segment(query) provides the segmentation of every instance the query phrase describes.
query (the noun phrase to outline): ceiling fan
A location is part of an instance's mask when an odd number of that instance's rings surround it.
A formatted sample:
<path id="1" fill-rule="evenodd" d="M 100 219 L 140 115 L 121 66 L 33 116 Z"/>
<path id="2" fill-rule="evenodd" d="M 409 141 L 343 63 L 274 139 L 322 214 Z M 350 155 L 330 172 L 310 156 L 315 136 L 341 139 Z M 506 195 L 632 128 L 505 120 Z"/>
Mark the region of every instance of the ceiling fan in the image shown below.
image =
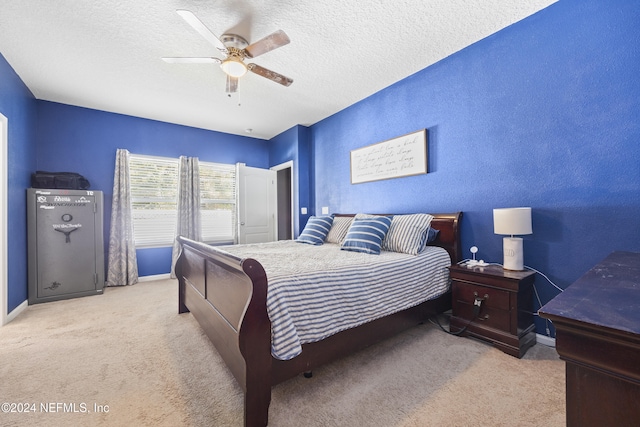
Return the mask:
<path id="1" fill-rule="evenodd" d="M 283 30 L 279 30 L 251 44 L 241 36 L 233 34 L 223 34 L 218 38 L 189 10 L 177 10 L 176 12 L 192 27 L 227 57 L 223 59 L 212 57 L 162 57 L 164 61 L 170 63 L 219 63 L 226 76 L 226 93 L 233 93 L 237 91 L 238 79 L 249 71 L 288 87 L 293 83 L 292 79 L 253 63 L 244 64 L 245 58 L 254 58 L 289 43 L 290 40 Z"/>

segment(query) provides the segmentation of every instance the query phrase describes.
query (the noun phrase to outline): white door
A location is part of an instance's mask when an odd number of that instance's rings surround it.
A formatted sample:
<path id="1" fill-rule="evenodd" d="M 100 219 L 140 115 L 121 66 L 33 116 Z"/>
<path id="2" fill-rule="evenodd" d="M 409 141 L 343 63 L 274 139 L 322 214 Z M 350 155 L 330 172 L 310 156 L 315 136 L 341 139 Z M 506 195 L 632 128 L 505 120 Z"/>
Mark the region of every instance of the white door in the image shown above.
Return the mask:
<path id="1" fill-rule="evenodd" d="M 276 209 L 277 204 L 276 181 L 276 171 L 250 167 L 239 163 L 237 172 L 238 180 L 238 243 L 254 243 L 275 241 L 277 234 Z"/>

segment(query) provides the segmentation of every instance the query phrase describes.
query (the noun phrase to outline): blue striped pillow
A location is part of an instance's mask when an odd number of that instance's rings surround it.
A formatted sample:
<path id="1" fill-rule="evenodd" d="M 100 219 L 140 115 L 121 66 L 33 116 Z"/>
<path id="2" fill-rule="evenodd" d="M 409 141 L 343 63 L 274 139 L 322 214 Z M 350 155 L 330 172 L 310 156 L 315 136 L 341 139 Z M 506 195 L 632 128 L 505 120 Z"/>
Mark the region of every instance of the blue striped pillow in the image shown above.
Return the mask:
<path id="1" fill-rule="evenodd" d="M 354 218 L 352 223 L 342 244 L 341 249 L 351 251 L 373 254 L 380 254 L 382 242 L 390 227 L 392 218 L 381 216 L 367 218 Z"/>
<path id="2" fill-rule="evenodd" d="M 303 231 L 296 240 L 298 242 L 316 245 L 322 245 L 324 242 L 331 228 L 333 221 L 333 216 L 325 216 L 319 217 L 311 216 L 308 221 Z"/>

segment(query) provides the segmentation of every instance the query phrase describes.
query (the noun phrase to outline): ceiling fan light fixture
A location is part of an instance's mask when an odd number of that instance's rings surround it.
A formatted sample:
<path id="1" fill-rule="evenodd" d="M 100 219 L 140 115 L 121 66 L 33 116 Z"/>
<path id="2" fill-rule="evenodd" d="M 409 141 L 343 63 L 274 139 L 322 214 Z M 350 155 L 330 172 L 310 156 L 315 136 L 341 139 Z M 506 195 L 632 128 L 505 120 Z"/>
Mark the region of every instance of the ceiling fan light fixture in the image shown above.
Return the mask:
<path id="1" fill-rule="evenodd" d="M 233 57 L 229 57 L 221 63 L 221 67 L 224 72 L 230 76 L 235 78 L 242 77 L 247 72 L 247 68 L 245 64 L 241 61 Z"/>
<path id="2" fill-rule="evenodd" d="M 243 37 L 236 34 L 226 33 L 218 37 L 207 28 L 205 24 L 190 11 L 186 10 L 177 10 L 178 14 L 195 30 L 227 57 L 223 59 L 213 57 L 201 58 L 195 57 L 166 57 L 162 60 L 171 63 L 218 63 L 226 75 L 226 92 L 229 94 L 237 92 L 238 79 L 250 71 L 255 74 L 285 86 L 290 86 L 294 80 L 253 63 L 247 64 L 243 63 L 246 58 L 254 58 L 290 43 L 290 39 L 283 30 L 279 30 L 251 44 Z"/>

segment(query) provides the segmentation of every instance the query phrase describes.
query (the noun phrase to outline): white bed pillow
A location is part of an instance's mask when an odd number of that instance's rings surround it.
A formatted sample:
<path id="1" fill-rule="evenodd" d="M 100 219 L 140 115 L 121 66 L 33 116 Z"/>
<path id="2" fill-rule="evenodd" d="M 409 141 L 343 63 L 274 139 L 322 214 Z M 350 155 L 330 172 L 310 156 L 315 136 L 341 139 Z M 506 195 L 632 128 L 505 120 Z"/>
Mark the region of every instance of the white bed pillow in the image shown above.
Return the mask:
<path id="1" fill-rule="evenodd" d="M 382 250 L 416 255 L 424 249 L 428 233 L 433 216 L 429 214 L 411 214 L 409 215 L 394 215 L 392 219 L 390 228 L 382 244 Z"/>
<path id="2" fill-rule="evenodd" d="M 325 240 L 327 243 L 331 243 L 342 244 L 346 236 L 350 226 L 353 220 L 353 217 L 347 217 L 337 216 L 334 217 L 332 226 Z"/>

